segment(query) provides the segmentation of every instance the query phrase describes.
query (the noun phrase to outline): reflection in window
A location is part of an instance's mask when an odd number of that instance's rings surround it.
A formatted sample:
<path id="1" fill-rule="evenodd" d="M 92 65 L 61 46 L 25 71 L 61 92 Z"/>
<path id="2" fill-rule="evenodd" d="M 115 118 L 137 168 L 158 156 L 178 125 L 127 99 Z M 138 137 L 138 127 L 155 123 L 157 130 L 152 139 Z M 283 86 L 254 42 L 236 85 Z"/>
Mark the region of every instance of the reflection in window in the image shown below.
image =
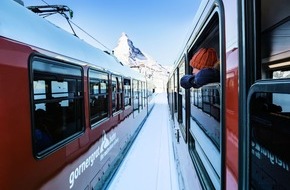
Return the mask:
<path id="1" fill-rule="evenodd" d="M 140 89 L 139 94 L 139 102 L 140 110 L 144 108 L 145 94 L 145 87 L 144 82 L 140 81 L 139 80 L 139 85 Z"/>
<path id="2" fill-rule="evenodd" d="M 217 147 L 219 150 L 220 146 L 220 90 L 221 88 L 219 83 L 212 83 L 207 85 L 206 85 L 198 89 L 193 89 L 191 93 L 191 101 L 193 104 L 191 108 L 191 114 L 193 119 L 197 121 L 198 121 L 199 126 Z"/>
<path id="3" fill-rule="evenodd" d="M 91 69 L 89 70 L 90 98 L 90 118 L 91 124 L 92 126 L 103 119 L 108 117 L 108 74 L 103 72 L 96 71 L 96 70 Z"/>
<path id="4" fill-rule="evenodd" d="M 185 93 L 185 89 L 179 86 L 178 99 L 178 122 L 182 123 L 185 122 L 185 96 L 184 98 Z M 178 68 L 179 76 L 180 77 L 184 76 L 185 74 L 185 63 L 184 58 Z M 185 125 L 180 125 L 183 127 L 183 131 L 185 131 Z"/>
<path id="5" fill-rule="evenodd" d="M 122 81 L 120 76 L 112 75 L 112 107 L 113 113 L 121 110 L 122 108 L 122 97 L 123 95 L 122 84 L 121 80 Z"/>
<path id="6" fill-rule="evenodd" d="M 290 94 L 272 93 L 256 93 L 251 97 L 250 112 L 250 136 L 251 142 L 250 147 L 251 155 L 250 163 L 251 185 L 254 189 L 286 189 L 289 187 L 290 175 L 290 158 L 289 154 L 290 138 Z"/>
<path id="7" fill-rule="evenodd" d="M 138 82 L 137 80 L 133 80 L 133 105 L 134 111 L 137 110 L 139 110 L 139 91 Z"/>
<path id="8" fill-rule="evenodd" d="M 35 100 L 38 99 L 45 99 L 46 97 L 46 90 L 45 81 L 43 80 L 39 80 L 37 81 L 33 81 L 34 98 Z"/>
<path id="9" fill-rule="evenodd" d="M 194 88 L 192 92 L 190 93 L 193 93 L 194 99 L 193 98 L 194 105 L 198 107 L 198 108 L 202 108 L 202 93 L 201 88 L 197 89 Z"/>
<path id="10" fill-rule="evenodd" d="M 124 106 L 127 107 L 125 106 L 130 106 L 131 104 L 131 83 L 130 79 L 124 79 Z"/>
<path id="11" fill-rule="evenodd" d="M 202 103 L 202 107 L 203 111 L 209 114 L 215 118 L 215 119 L 219 121 L 220 119 L 220 97 L 218 88 L 212 87 L 214 88 L 208 87 L 210 88 L 202 88 L 202 99 L 203 97 Z"/>
<path id="12" fill-rule="evenodd" d="M 273 74 L 273 79 L 290 78 L 290 71 L 274 71 Z"/>
<path id="13" fill-rule="evenodd" d="M 33 58 L 32 65 L 32 72 L 31 76 L 33 81 L 32 95 L 33 99 L 32 103 L 34 108 L 33 113 L 33 147 L 37 157 L 45 155 L 60 146 L 63 145 L 71 139 L 75 137 L 75 134 L 79 134 L 83 129 L 83 98 L 82 75 L 82 71 L 81 67 L 71 65 L 41 58 Z"/>

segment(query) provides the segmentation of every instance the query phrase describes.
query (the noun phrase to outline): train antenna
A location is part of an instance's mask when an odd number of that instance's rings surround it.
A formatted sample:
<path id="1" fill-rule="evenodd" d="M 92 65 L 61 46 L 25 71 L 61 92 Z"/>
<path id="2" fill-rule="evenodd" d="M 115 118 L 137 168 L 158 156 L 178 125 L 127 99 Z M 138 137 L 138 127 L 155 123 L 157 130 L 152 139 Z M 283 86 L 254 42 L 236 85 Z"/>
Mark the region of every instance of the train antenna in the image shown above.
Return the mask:
<path id="1" fill-rule="evenodd" d="M 43 5 L 41 6 L 28 6 L 27 8 L 35 13 L 39 14 L 39 15 L 44 17 L 44 18 L 51 15 L 56 14 L 61 14 L 67 21 L 75 36 L 77 37 L 77 36 L 69 20 L 72 19 L 73 15 L 73 11 L 68 7 L 64 5 Z M 69 16 L 65 13 L 68 12 L 69 14 Z"/>

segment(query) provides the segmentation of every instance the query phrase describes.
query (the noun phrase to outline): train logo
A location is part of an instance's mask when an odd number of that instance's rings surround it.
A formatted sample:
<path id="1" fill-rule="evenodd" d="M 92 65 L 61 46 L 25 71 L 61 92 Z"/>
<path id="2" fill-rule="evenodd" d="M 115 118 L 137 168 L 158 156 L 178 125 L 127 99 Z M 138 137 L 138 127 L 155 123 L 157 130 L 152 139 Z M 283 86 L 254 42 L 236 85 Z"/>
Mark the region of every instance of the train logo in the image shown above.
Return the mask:
<path id="1" fill-rule="evenodd" d="M 107 135 L 105 131 L 103 131 L 102 142 L 101 140 L 101 145 L 97 147 L 97 149 L 88 157 L 77 167 L 70 173 L 69 179 L 70 189 L 74 186 L 75 179 L 76 181 L 80 175 L 85 172 L 85 171 L 88 167 L 92 167 L 95 161 L 99 156 L 101 162 L 103 159 L 118 142 L 120 140 L 117 137 L 116 133 L 114 133 L 111 135 Z"/>
<path id="2" fill-rule="evenodd" d="M 118 142 L 119 140 L 116 135 L 116 133 L 114 133 L 108 137 L 107 136 L 107 135 L 104 130 L 103 133 L 103 134 L 101 146 L 100 149 L 98 146 L 98 150 L 100 150 L 100 161 L 104 160 L 103 159 L 110 151 Z"/>

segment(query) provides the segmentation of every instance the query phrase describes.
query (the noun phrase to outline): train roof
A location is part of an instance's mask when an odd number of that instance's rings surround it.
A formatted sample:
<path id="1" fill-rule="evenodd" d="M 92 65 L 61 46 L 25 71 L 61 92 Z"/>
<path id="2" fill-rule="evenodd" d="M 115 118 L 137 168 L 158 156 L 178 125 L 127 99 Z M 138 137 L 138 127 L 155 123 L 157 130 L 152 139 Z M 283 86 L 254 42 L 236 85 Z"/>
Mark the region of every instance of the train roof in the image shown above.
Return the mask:
<path id="1" fill-rule="evenodd" d="M 62 29 L 56 26 L 47 20 L 39 16 L 13 0 L 1 0 L 0 3 L 0 36 L 29 45 L 29 46 L 38 48 L 55 53 L 59 55 L 77 60 L 85 64 L 93 65 L 99 68 L 127 77 L 131 77 L 140 80 L 145 80 L 144 76 L 126 66 L 121 65 L 117 58 L 91 45 Z"/>

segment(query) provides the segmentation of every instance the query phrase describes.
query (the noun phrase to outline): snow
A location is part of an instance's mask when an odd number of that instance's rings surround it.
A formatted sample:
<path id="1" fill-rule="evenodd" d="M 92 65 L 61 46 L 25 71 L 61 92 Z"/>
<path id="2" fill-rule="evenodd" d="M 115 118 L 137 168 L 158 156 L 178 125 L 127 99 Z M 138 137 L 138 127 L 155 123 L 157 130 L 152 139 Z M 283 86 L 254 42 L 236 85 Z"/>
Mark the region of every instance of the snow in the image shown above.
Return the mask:
<path id="1" fill-rule="evenodd" d="M 131 190 L 179 190 L 178 181 L 173 152 L 172 139 L 170 130 L 168 106 L 166 98 L 166 93 L 160 93 L 155 98 L 155 105 L 145 124 L 144 125 L 135 141 L 121 165 L 118 171 L 108 188 L 110 190 L 124 190 L 122 189 Z"/>

